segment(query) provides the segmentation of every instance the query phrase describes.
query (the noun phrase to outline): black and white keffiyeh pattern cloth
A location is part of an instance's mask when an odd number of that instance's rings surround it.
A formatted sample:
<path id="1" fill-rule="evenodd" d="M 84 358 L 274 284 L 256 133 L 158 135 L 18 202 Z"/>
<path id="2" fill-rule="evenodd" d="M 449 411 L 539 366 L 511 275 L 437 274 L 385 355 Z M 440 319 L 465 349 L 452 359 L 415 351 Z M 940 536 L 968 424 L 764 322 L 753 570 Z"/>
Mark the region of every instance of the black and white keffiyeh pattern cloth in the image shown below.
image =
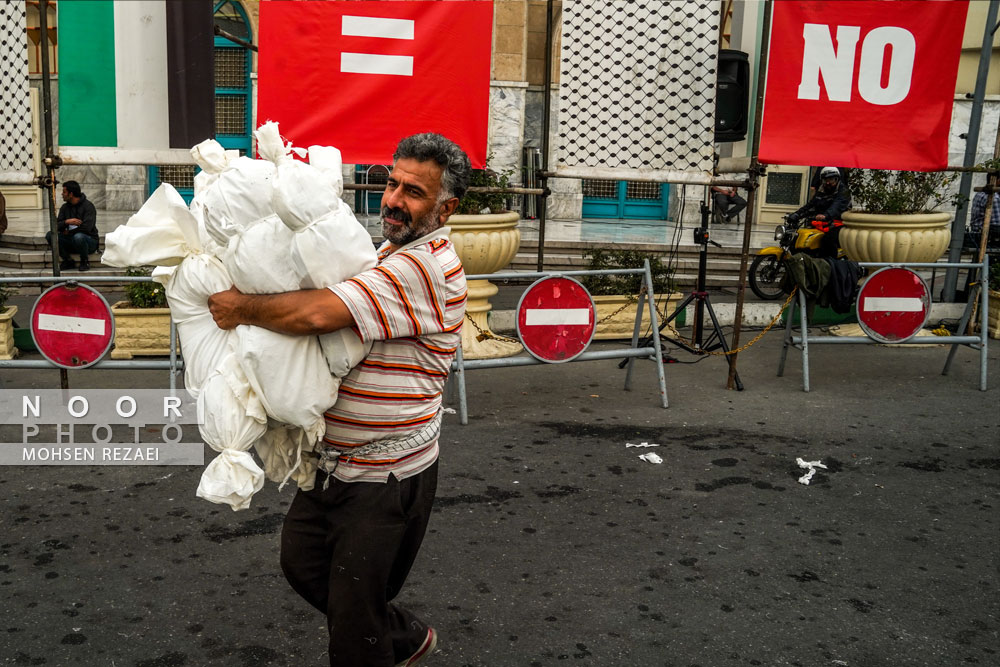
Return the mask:
<path id="1" fill-rule="evenodd" d="M 640 170 L 708 171 L 712 169 L 716 69 L 718 45 L 718 3 L 711 0 L 687 0 L 681 3 L 664 0 L 617 1 L 563 0 L 558 134 L 556 140 L 556 167 L 592 167 Z"/>
<path id="2" fill-rule="evenodd" d="M 30 172 L 32 157 L 31 143 L 32 135 L 29 84 L 25 2 L 0 1 L 0 171 L 17 172 Z"/>

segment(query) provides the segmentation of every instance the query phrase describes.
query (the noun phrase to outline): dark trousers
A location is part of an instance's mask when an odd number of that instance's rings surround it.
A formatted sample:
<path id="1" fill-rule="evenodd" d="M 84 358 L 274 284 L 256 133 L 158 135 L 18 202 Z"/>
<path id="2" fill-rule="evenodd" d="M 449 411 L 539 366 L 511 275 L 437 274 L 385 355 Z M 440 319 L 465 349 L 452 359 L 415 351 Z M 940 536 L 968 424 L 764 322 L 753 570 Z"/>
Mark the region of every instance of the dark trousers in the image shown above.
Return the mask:
<path id="1" fill-rule="evenodd" d="M 717 214 L 728 219 L 734 218 L 747 207 L 747 201 L 737 194 L 731 196 L 718 192 L 714 194 L 714 200 Z"/>
<path id="2" fill-rule="evenodd" d="M 61 234 L 59 238 L 59 254 L 61 259 L 66 260 L 71 260 L 73 254 L 79 255 L 81 262 L 88 262 L 88 255 L 96 251 L 98 246 L 98 241 L 89 235 L 82 233 L 75 233 L 73 234 Z M 52 245 L 51 230 L 46 233 L 46 240 L 50 248 Z"/>
<path id="3" fill-rule="evenodd" d="M 327 474 L 318 471 L 315 489 L 297 493 L 286 516 L 281 537 L 281 567 L 293 590 L 328 617 L 330 666 L 343 667 L 391 667 L 415 653 L 427 636 L 427 626 L 411 612 L 391 603 L 402 587 L 423 540 L 436 490 L 438 462 L 424 472 L 398 482 L 391 474 L 386 483 L 370 482 L 343 483 L 331 477 L 327 491 L 322 489 Z"/>

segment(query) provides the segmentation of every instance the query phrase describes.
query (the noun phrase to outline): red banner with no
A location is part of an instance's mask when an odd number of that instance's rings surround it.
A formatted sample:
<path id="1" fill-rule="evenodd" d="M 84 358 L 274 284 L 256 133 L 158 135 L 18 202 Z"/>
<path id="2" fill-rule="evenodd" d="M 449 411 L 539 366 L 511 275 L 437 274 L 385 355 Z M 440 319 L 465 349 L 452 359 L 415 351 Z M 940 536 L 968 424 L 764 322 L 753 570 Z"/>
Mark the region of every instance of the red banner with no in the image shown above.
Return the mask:
<path id="1" fill-rule="evenodd" d="M 860 0 L 851 2 L 780 0 L 774 4 L 759 155 L 761 163 L 815 165 L 929 171 L 947 166 L 948 135 L 968 0 Z"/>
<path id="2" fill-rule="evenodd" d="M 384 2 L 359 0 L 320 2 L 291 2 L 268 0 L 261 3 L 258 66 L 258 122 L 279 121 L 281 134 L 298 146 L 331 145 L 340 149 L 345 163 L 388 163 L 399 139 L 418 132 L 437 132 L 458 143 L 468 154 L 475 168 L 486 163 L 492 20 L 492 4 L 489 0 L 417 1 Z"/>

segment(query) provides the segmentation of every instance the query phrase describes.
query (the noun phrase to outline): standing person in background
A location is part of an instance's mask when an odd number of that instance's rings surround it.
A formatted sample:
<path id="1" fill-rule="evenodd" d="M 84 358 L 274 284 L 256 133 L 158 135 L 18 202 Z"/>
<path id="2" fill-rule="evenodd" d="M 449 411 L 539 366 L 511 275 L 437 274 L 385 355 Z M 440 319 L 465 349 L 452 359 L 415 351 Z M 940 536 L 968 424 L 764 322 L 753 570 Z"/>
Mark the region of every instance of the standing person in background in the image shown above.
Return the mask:
<path id="1" fill-rule="evenodd" d="M 63 183 L 62 194 L 64 202 L 57 217 L 59 238 L 60 269 L 67 270 L 77 268 L 77 264 L 72 260 L 72 255 L 76 254 L 80 256 L 79 271 L 89 271 L 89 255 L 97 250 L 99 242 L 99 236 L 96 224 L 96 208 L 82 192 L 79 184 L 75 181 L 67 181 Z M 46 241 L 52 249 L 52 231 L 46 232 Z"/>
<path id="2" fill-rule="evenodd" d="M 984 223 L 988 197 L 986 192 L 977 192 L 973 198 L 970 209 L 969 237 L 966 244 L 978 248 Z M 992 210 L 990 216 L 989 237 L 1000 236 L 1000 193 L 993 194 Z"/>
<path id="3" fill-rule="evenodd" d="M 468 157 L 456 144 L 438 134 L 419 134 L 402 139 L 397 148 L 380 209 L 385 244 L 381 245 L 376 267 L 330 288 L 267 295 L 246 295 L 234 288 L 211 296 L 208 304 L 218 326 L 227 330 L 245 323 L 292 335 L 316 335 L 347 328 L 372 345 L 370 353 L 343 379 L 336 402 L 326 413 L 327 428 L 315 486 L 311 491 L 298 491 L 286 516 L 281 539 L 281 566 L 293 589 L 328 618 L 330 664 L 345 667 L 410 667 L 434 651 L 438 634 L 410 611 L 391 603 L 402 587 L 422 542 L 436 491 L 438 447 L 443 387 L 459 344 L 466 303 L 466 277 L 445 225 L 468 187 L 471 169 Z"/>

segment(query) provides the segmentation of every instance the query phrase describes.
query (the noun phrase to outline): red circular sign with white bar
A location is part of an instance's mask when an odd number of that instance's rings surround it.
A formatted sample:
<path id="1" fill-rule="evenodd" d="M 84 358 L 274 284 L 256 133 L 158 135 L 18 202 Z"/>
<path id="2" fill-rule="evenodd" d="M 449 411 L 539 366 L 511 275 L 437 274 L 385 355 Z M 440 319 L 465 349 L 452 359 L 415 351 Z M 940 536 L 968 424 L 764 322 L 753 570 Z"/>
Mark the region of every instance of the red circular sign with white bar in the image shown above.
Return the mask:
<path id="1" fill-rule="evenodd" d="M 530 286 L 522 296 L 518 307 L 517 328 L 521 342 L 530 354 L 541 361 L 551 363 L 567 362 L 577 357 L 587 348 L 593 337 L 596 325 L 596 312 L 590 293 L 578 282 L 568 277 L 554 276 L 539 280 Z"/>
<path id="2" fill-rule="evenodd" d="M 906 341 L 915 336 L 926 323 L 930 315 L 931 299 L 929 289 L 921 277 L 911 270 L 898 267 L 886 267 L 872 274 L 861 287 L 857 300 L 857 313 L 860 326 L 870 338 L 883 343 L 897 343 Z"/>
<path id="3" fill-rule="evenodd" d="M 114 339 L 114 320 L 108 303 L 97 291 L 87 286 L 73 283 L 62 283 L 49 288 L 37 300 L 32 311 L 30 331 L 38 350 L 46 359 L 63 368 L 84 368 L 99 362 L 109 350 Z"/>

